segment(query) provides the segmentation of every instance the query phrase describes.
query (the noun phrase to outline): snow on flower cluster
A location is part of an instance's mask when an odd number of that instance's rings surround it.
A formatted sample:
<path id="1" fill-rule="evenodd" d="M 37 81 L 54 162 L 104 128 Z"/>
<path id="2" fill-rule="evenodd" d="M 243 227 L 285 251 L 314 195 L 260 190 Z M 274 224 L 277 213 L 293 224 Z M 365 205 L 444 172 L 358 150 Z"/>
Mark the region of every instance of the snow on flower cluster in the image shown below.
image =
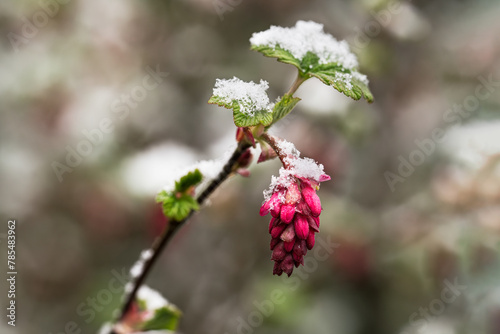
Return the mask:
<path id="1" fill-rule="evenodd" d="M 271 183 L 268 189 L 264 191 L 264 197 L 266 201 L 270 199 L 275 190 L 279 188 L 288 188 L 295 178 L 299 178 L 308 179 L 318 184 L 324 181 L 324 176 L 325 174 L 323 165 L 318 163 L 312 159 L 307 157 L 301 158 L 300 153 L 293 144 L 284 140 L 278 143 L 278 146 L 282 154 L 285 155 L 284 162 L 288 165 L 287 168 L 283 167 L 280 168 L 278 177 L 272 175 Z M 284 196 L 281 201 L 284 202 Z"/>
<path id="2" fill-rule="evenodd" d="M 344 40 L 340 41 L 336 40 L 332 35 L 328 34 L 323 31 L 324 25 L 311 21 L 304 21 L 298 20 L 294 28 L 286 28 L 278 26 L 271 26 L 268 30 L 252 34 L 250 41 L 253 46 L 265 46 L 275 48 L 278 46 L 290 52 L 297 60 L 302 61 L 308 51 L 318 55 L 320 64 L 336 63 L 353 72 L 344 77 L 338 77 L 336 78 L 350 84 L 351 79 L 355 78 L 368 85 L 367 77 L 356 71 L 358 67 L 358 62 L 356 56 L 350 51 L 348 43 Z"/>
<path id="3" fill-rule="evenodd" d="M 269 224 L 269 232 L 271 236 L 270 248 L 272 252 L 271 258 L 274 262 L 273 275 L 279 275 L 285 273 L 290 276 L 294 268 L 304 264 L 304 257 L 315 245 L 315 234 L 319 232 L 320 222 L 319 218 L 322 208 L 320 199 L 316 193 L 320 183 L 329 180 L 330 176 L 323 173 L 323 166 L 308 158 L 300 158 L 300 153 L 291 143 L 284 141 L 277 144 L 276 148 L 284 166 L 280 171 L 280 176 L 273 178 L 270 189 L 265 192 L 266 200 L 260 208 L 260 215 L 264 216 L 270 213 L 272 217 Z"/>
<path id="4" fill-rule="evenodd" d="M 263 111 L 272 112 L 274 105 L 270 101 L 266 91 L 269 87 L 268 81 L 261 80 L 259 85 L 253 82 L 245 82 L 235 77 L 231 79 L 216 79 L 213 95 L 221 98 L 224 103 L 229 104 L 236 100 L 239 104 L 241 112 L 251 116 L 253 116 L 256 111 Z"/>

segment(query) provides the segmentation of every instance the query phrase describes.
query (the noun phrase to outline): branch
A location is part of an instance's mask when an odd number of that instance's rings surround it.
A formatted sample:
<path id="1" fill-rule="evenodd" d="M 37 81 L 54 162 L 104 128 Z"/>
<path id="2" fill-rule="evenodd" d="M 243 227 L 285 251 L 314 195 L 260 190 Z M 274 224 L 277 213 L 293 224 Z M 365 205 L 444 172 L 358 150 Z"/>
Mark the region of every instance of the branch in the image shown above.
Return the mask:
<path id="1" fill-rule="evenodd" d="M 151 248 L 153 255 L 145 261 L 141 272 L 132 283 L 132 290 L 127 296 L 118 318 L 115 324 L 123 320 L 134 301 L 135 301 L 138 290 L 144 282 L 163 250 L 175 234 L 191 217 L 194 213 L 194 210 L 191 210 L 187 217 L 181 221 L 171 220 L 169 221 L 168 225 L 159 237 L 154 242 Z M 241 156 L 250 146 L 247 142 L 240 142 L 230 158 L 216 178 L 213 180 L 197 198 L 197 202 L 201 206 L 208 197 L 231 175 Z M 110 334 L 117 334 L 112 328 Z"/>
<path id="2" fill-rule="evenodd" d="M 115 325 L 124 319 L 128 311 L 136 299 L 137 293 L 151 271 L 163 250 L 175 234 L 191 217 L 194 213 L 194 210 L 191 210 L 186 218 L 180 221 L 173 220 L 169 220 L 168 225 L 162 233 L 154 242 L 151 248 L 153 254 L 149 259 L 145 260 L 141 272 L 132 283 L 132 290 L 127 296 L 119 316 L 115 322 Z M 241 141 L 226 164 L 218 175 L 205 189 L 201 194 L 197 196 L 197 202 L 201 206 L 204 202 L 233 172 L 241 156 L 247 149 L 251 147 L 250 143 L 246 141 Z M 283 153 L 279 149 L 274 138 L 265 133 L 262 136 L 266 142 L 270 144 L 273 149 L 277 152 L 284 165 L 287 166 L 283 159 Z M 303 76 L 299 73 L 288 93 L 291 97 L 300 86 L 309 77 Z M 113 329 L 111 329 L 110 334 L 119 334 Z"/>
<path id="3" fill-rule="evenodd" d="M 277 142 L 275 137 L 268 134 L 269 133 L 263 133 L 261 137 L 266 143 L 270 145 L 270 146 L 276 153 L 278 157 L 282 163 L 285 169 L 286 169 L 290 168 L 290 164 L 286 161 L 287 155 L 285 152 L 282 151 Z"/>
<path id="4" fill-rule="evenodd" d="M 308 79 L 309 79 L 309 77 L 302 75 L 299 71 L 295 81 L 294 82 L 289 90 L 286 94 L 292 96 L 294 96 L 293 95 L 301 85 L 304 82 Z"/>

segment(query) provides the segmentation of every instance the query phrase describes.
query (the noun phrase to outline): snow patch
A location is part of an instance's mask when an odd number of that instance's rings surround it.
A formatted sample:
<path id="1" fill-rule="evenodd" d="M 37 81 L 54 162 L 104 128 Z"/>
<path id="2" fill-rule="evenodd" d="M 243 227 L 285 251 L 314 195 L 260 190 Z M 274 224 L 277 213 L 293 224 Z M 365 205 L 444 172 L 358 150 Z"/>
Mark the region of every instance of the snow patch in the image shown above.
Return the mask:
<path id="1" fill-rule="evenodd" d="M 265 201 L 268 201 L 275 192 L 281 189 L 287 189 L 292 183 L 296 182 L 296 178 L 308 179 L 319 183 L 323 181 L 323 177 L 325 174 L 323 165 L 318 163 L 312 159 L 307 157 L 301 158 L 299 152 L 292 143 L 291 143 L 284 140 L 277 143 L 279 149 L 282 153 L 287 155 L 287 157 L 283 159 L 286 164 L 288 164 L 288 168 L 281 167 L 279 171 L 279 177 L 275 176 L 272 176 L 270 185 L 268 189 L 264 191 L 264 195 Z M 285 195 L 279 197 L 282 203 L 285 201 Z"/>
<path id="2" fill-rule="evenodd" d="M 230 104 L 236 100 L 240 107 L 240 111 L 245 114 L 252 116 L 258 111 L 264 110 L 268 112 L 272 112 L 274 105 L 270 101 L 266 92 L 269 87 L 268 81 L 261 80 L 259 85 L 253 82 L 245 82 L 235 77 L 231 79 L 217 79 L 213 91 L 213 95 L 219 97 L 226 104 Z"/>
<path id="3" fill-rule="evenodd" d="M 343 73 L 337 72 L 335 79 L 343 82 L 348 89 L 352 89 L 352 80 L 355 79 L 367 85 L 368 81 L 367 77 L 357 71 L 359 64 L 356 56 L 351 52 L 348 44 L 345 40 L 339 41 L 329 34 L 325 33 L 323 25 L 312 21 L 305 21 L 299 20 L 293 28 L 286 28 L 278 26 L 272 26 L 267 30 L 253 34 L 250 40 L 251 46 L 266 46 L 274 49 L 279 47 L 288 51 L 301 62 L 309 51 L 319 57 L 319 64 L 326 64 L 335 63 L 340 65 L 352 73 Z"/>
<path id="4" fill-rule="evenodd" d="M 250 41 L 253 46 L 267 46 L 273 48 L 277 46 L 290 52 L 296 58 L 301 61 L 309 51 L 319 56 L 319 64 L 337 63 L 348 69 L 354 69 L 358 67 L 358 62 L 356 56 L 350 52 L 349 46 L 346 41 L 338 41 L 332 35 L 324 33 L 323 29 L 324 25 L 311 21 L 305 21 L 299 20 L 293 28 L 286 28 L 278 26 L 271 26 L 268 30 L 252 34 Z"/>
<path id="5" fill-rule="evenodd" d="M 132 278 L 135 278 L 139 276 L 143 270 L 145 262 L 149 260 L 152 256 L 153 255 L 153 251 L 151 249 L 147 249 L 149 250 L 142 251 L 139 260 L 132 266 L 130 270 L 130 274 Z"/>
<path id="6" fill-rule="evenodd" d="M 171 304 L 157 291 L 152 289 L 145 285 L 143 285 L 138 291 L 137 295 L 137 299 L 142 300 L 145 302 L 147 310 L 153 311 L 160 308 L 165 307 Z"/>

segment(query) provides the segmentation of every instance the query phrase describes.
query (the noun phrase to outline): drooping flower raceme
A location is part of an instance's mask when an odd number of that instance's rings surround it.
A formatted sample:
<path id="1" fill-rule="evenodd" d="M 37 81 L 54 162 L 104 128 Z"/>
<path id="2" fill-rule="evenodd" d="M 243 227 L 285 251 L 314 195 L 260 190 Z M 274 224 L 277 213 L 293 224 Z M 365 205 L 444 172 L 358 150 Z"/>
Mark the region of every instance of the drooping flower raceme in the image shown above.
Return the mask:
<path id="1" fill-rule="evenodd" d="M 269 232 L 272 236 L 270 247 L 272 251 L 271 259 L 275 262 L 273 274 L 280 275 L 284 272 L 290 277 L 294 268 L 304 263 L 303 258 L 307 251 L 313 248 L 315 241 L 315 233 L 319 232 L 320 221 L 319 216 L 322 210 L 320 199 L 316 193 L 320 182 L 330 180 L 330 176 L 326 175 L 323 170 L 323 166 L 308 158 L 300 158 L 300 153 L 289 142 L 282 142 L 279 146 L 279 154 L 284 164 L 280 171 L 279 177 L 273 176 L 269 190 L 264 192 L 265 201 L 260 210 L 260 215 L 264 216 L 271 212 L 272 217 L 269 226 Z"/>

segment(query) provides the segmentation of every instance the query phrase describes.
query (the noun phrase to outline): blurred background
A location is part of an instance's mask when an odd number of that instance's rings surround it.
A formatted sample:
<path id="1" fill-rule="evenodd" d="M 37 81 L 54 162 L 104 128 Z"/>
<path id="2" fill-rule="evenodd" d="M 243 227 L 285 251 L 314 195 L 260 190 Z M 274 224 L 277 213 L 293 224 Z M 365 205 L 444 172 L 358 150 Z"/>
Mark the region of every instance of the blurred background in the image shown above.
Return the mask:
<path id="1" fill-rule="evenodd" d="M 271 131 L 295 144 L 302 153 L 322 163 L 333 181 L 324 183 L 319 192 L 323 206 L 320 239 L 338 244 L 327 257 L 309 251 L 304 267 L 289 279 L 272 275 L 267 218 L 258 216 L 263 191 L 280 168 L 277 161 L 251 166 L 251 178 L 234 177 L 216 192 L 209 204 L 184 227 L 169 246 L 146 283 L 183 310 L 180 333 L 452 334 L 464 333 L 485 334 L 500 333 L 500 22 L 500 2 L 493 0 L 396 1 L 372 0 L 249 1 L 227 0 L 77 0 L 1 1 L 0 7 L 0 204 L 2 263 L 6 264 L 6 221 L 11 218 L 17 219 L 17 327 L 0 324 L 0 333 L 95 333 L 119 305 L 128 270 L 166 223 L 153 197 L 174 172 L 200 159 L 220 158 L 234 143 L 235 130 L 230 111 L 207 104 L 216 78 L 238 77 L 246 81 L 268 80 L 271 100 L 285 93 L 295 78 L 295 68 L 249 50 L 250 35 L 274 25 L 293 26 L 298 19 L 324 23 L 326 32 L 349 42 L 360 61 L 362 73 L 367 73 L 376 102 L 352 101 L 312 78 L 296 92 L 302 99 L 295 111 Z M 0 282 L 3 310 L 7 305 L 6 280 Z M 273 290 L 282 294 L 281 304 L 272 302 Z"/>

